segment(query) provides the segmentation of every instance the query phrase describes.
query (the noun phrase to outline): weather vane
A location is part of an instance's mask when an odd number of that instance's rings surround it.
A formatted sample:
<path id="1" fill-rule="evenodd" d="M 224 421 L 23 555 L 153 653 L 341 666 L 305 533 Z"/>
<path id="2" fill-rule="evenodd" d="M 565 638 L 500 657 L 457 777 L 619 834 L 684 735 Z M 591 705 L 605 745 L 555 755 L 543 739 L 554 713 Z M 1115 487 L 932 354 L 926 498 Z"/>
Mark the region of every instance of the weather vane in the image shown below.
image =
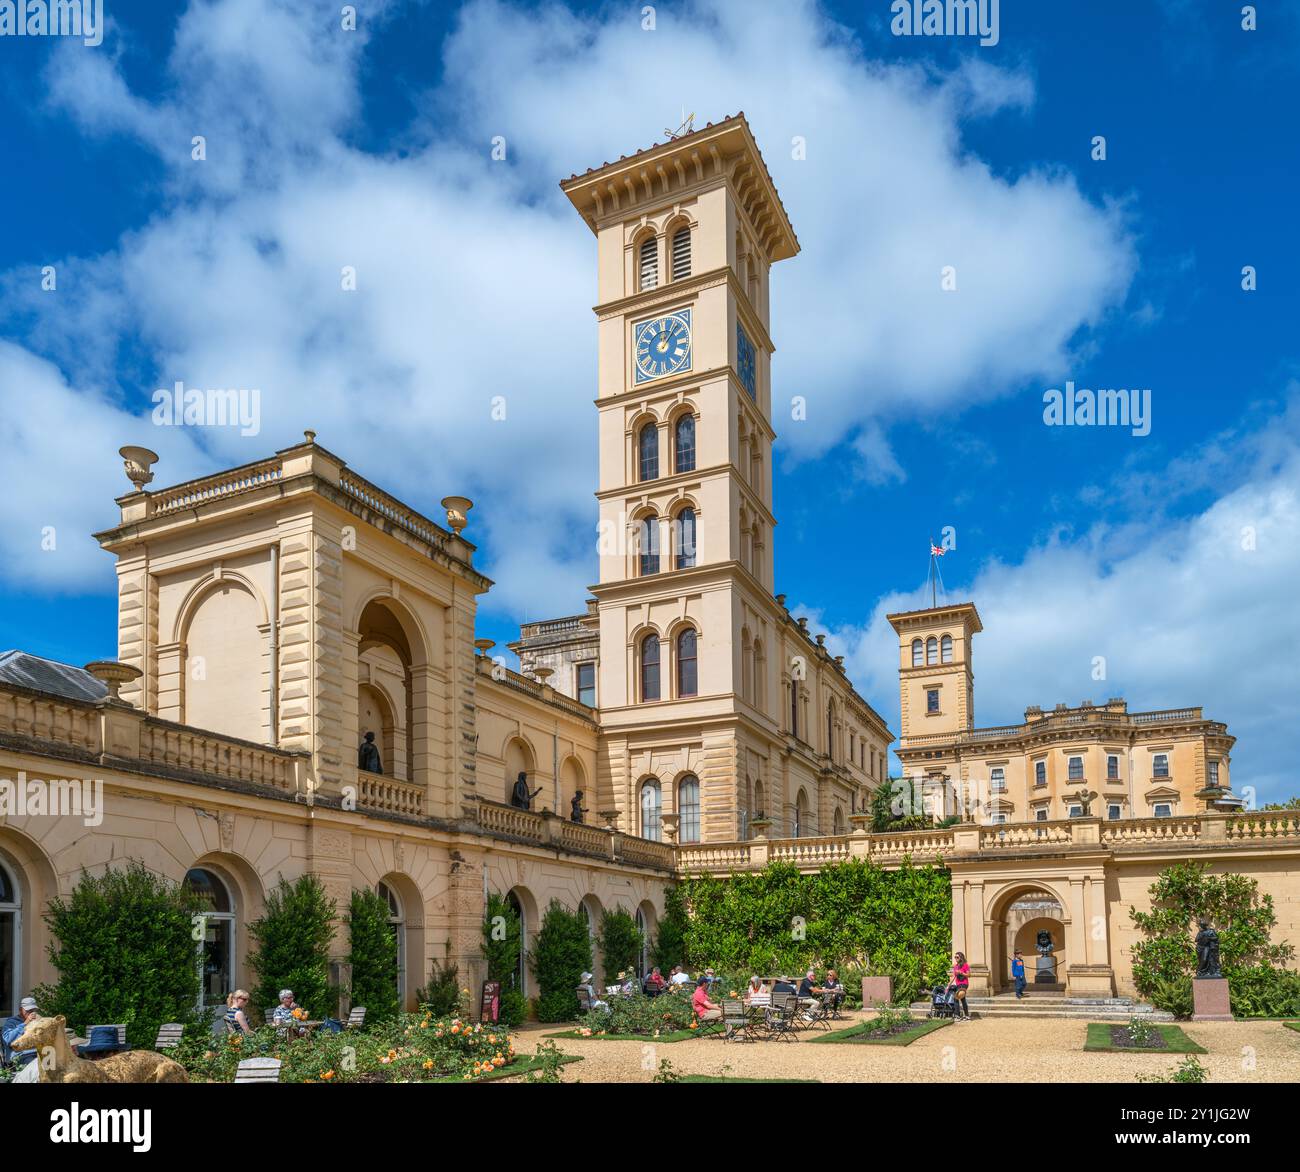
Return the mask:
<path id="1" fill-rule="evenodd" d="M 687 134 L 693 133 L 695 113 L 686 114 L 683 106 L 682 111 L 682 118 L 678 127 L 674 130 L 666 127 L 664 132 L 670 141 L 681 137 Z"/>

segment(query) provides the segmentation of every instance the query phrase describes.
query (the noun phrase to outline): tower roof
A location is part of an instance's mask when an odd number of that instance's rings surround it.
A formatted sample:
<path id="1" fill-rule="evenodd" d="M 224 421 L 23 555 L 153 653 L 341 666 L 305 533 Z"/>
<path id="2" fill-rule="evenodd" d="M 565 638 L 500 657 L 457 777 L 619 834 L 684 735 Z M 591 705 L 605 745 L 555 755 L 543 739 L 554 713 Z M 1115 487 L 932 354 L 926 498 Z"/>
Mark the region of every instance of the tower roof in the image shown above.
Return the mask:
<path id="1" fill-rule="evenodd" d="M 650 202 L 661 202 L 678 190 L 686 190 L 710 178 L 727 177 L 770 259 L 775 261 L 795 256 L 801 248 L 743 112 L 642 150 L 561 181 L 560 186 L 594 233 L 600 220 L 616 214 L 623 215 Z"/>
<path id="2" fill-rule="evenodd" d="M 902 634 L 904 630 L 911 630 L 956 622 L 962 622 L 972 634 L 982 632 L 982 624 L 973 601 L 911 611 L 888 614 L 886 618 L 898 633 Z"/>

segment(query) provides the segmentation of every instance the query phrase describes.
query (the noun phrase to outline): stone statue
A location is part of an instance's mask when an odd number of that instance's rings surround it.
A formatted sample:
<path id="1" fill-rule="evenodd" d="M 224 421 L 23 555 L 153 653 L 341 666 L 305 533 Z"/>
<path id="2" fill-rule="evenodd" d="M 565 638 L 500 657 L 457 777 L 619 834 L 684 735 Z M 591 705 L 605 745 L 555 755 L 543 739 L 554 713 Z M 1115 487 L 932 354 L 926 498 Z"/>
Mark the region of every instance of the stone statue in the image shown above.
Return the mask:
<path id="1" fill-rule="evenodd" d="M 375 734 L 369 731 L 364 734 L 364 740 L 359 748 L 358 757 L 358 769 L 379 774 L 383 773 L 381 758 L 378 748 L 374 743 Z"/>
<path id="2" fill-rule="evenodd" d="M 587 811 L 582 806 L 583 791 L 577 790 L 571 801 L 571 821 L 580 824 L 584 822 L 584 816 Z"/>
<path id="3" fill-rule="evenodd" d="M 511 805 L 522 810 L 530 810 L 532 798 L 541 792 L 541 787 L 530 792 L 528 787 L 527 774 L 524 770 L 517 775 L 511 797 Z"/>
<path id="4" fill-rule="evenodd" d="M 43 1083 L 163 1083 L 189 1082 L 184 1068 L 173 1059 L 154 1051 L 133 1050 L 92 1061 L 77 1057 L 68 1039 L 65 1016 L 51 1018 L 37 1017 L 27 1022 L 24 1033 L 12 1043 L 14 1050 L 37 1050 L 39 1055 L 33 1062 L 38 1072 L 36 1081 Z"/>
<path id="5" fill-rule="evenodd" d="M 1218 932 L 1210 925 L 1209 919 L 1201 918 L 1199 922 L 1199 931 L 1195 939 L 1197 958 L 1196 979 L 1209 979 L 1222 978 L 1220 964 Z"/>

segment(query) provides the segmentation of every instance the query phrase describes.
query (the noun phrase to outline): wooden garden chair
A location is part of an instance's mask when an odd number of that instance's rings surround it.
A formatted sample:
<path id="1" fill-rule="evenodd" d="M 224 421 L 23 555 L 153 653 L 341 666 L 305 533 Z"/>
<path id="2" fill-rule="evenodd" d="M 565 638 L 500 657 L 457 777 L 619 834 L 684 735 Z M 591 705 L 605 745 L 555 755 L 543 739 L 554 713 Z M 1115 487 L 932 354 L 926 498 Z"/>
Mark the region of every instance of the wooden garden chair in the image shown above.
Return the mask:
<path id="1" fill-rule="evenodd" d="M 363 1027 L 367 1011 L 367 1007 L 361 1006 L 352 1008 L 345 1026 L 346 1029 L 359 1029 Z"/>
<path id="2" fill-rule="evenodd" d="M 724 1029 L 724 1041 L 754 1041 L 755 1020 L 742 1000 L 736 999 L 723 999 L 721 1003 L 722 1009 L 722 1022 Z"/>
<path id="3" fill-rule="evenodd" d="M 281 1071 L 281 1060 L 276 1058 L 256 1057 L 243 1060 L 238 1063 L 234 1084 L 265 1083 L 279 1083 Z"/>
<path id="4" fill-rule="evenodd" d="M 155 1042 L 154 1049 L 159 1052 L 176 1047 L 182 1039 L 184 1026 L 179 1023 L 167 1023 L 160 1026 Z"/>
<path id="5" fill-rule="evenodd" d="M 798 1010 L 797 997 L 790 994 L 773 994 L 771 1003 L 764 1013 L 764 1023 L 768 1037 L 780 1040 L 795 1040 L 795 1020 Z"/>

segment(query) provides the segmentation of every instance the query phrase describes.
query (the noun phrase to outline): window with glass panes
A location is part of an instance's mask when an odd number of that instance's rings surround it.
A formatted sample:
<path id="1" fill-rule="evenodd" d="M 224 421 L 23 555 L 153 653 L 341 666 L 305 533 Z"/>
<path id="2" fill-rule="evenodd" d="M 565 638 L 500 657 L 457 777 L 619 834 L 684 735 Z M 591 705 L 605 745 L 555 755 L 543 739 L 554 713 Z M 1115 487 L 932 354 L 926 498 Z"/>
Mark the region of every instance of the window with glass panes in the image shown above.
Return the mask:
<path id="1" fill-rule="evenodd" d="M 577 664 L 577 698 L 581 703 L 594 707 L 596 703 L 596 666 L 594 662 Z"/>

